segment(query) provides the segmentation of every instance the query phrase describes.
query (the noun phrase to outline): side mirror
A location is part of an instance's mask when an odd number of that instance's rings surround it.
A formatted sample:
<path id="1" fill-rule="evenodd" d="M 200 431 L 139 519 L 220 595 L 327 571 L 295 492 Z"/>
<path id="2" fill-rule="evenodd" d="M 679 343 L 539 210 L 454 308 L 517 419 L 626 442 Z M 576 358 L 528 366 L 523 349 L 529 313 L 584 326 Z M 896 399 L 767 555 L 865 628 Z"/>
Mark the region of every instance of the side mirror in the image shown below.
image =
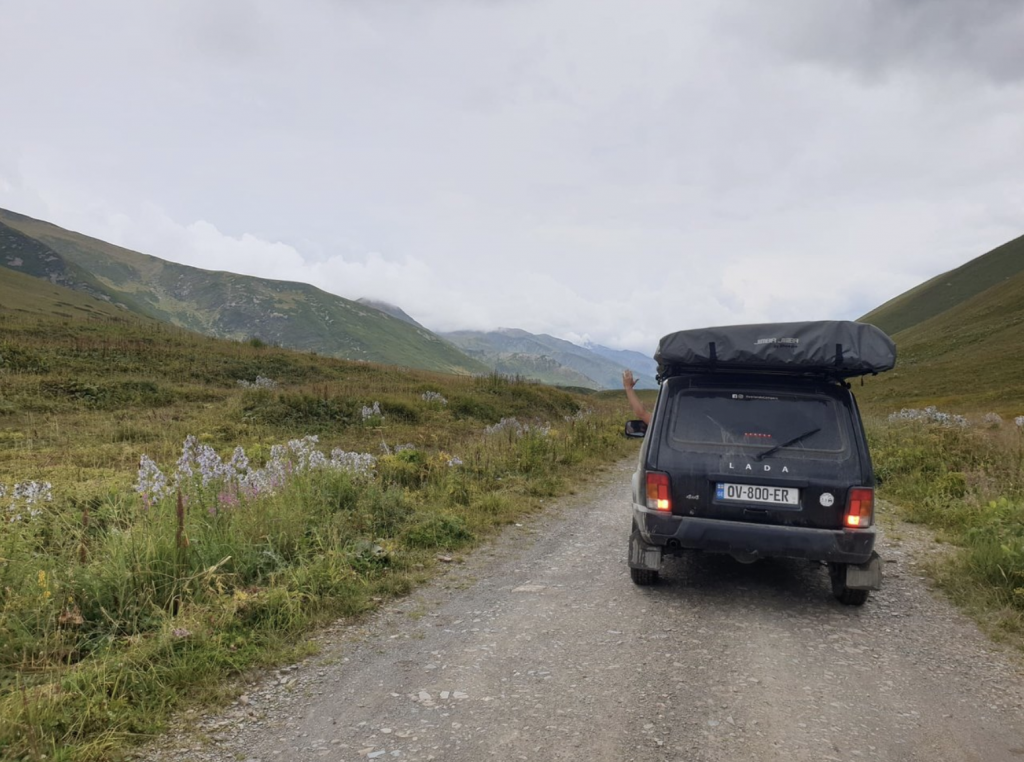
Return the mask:
<path id="1" fill-rule="evenodd" d="M 644 437 L 648 428 L 647 423 L 641 420 L 630 420 L 625 423 L 625 428 L 624 432 L 626 437 L 640 438 Z"/>

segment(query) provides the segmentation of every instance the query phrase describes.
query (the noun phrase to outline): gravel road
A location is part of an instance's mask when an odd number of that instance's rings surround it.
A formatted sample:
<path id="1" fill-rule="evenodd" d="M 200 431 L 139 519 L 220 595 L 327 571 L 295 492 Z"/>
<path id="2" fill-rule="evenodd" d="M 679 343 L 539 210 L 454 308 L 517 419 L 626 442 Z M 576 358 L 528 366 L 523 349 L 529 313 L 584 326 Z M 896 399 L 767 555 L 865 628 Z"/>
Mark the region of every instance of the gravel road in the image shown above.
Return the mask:
<path id="1" fill-rule="evenodd" d="M 630 583 L 626 561 L 630 460 L 599 474 L 584 493 L 559 502 L 542 515 L 513 528 L 408 598 L 394 603 L 359 625 L 338 625 L 322 634 L 320 655 L 249 684 L 238 703 L 221 715 L 188 720 L 191 730 L 171 733 L 143 755 L 148 760 L 270 761 L 277 760 L 608 760 L 764 761 L 844 760 L 1024 760 L 1024 674 L 1017 656 L 989 642 L 974 625 L 929 589 L 914 567 L 926 540 L 882 541 L 886 582 L 862 609 L 843 607 L 832 599 L 826 572 L 805 562 L 766 561 L 744 566 L 727 557 L 697 556 L 667 562 L 659 585 L 641 589 Z"/>

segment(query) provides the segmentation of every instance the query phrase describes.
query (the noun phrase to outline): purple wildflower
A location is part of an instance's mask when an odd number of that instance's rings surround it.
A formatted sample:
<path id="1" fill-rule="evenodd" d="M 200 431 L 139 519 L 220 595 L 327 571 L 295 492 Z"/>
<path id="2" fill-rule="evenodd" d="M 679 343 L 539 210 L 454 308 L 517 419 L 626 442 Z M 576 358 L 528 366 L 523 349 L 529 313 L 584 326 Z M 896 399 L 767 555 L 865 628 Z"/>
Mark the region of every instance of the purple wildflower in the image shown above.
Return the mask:
<path id="1" fill-rule="evenodd" d="M 166 477 L 153 460 L 144 454 L 141 458 L 135 490 L 140 494 L 144 506 L 147 510 L 156 502 L 162 499 L 168 492 L 168 486 Z"/>
<path id="2" fill-rule="evenodd" d="M 198 453 L 196 460 L 196 464 L 199 469 L 202 484 L 205 488 L 212 482 L 220 480 L 226 476 L 225 467 L 220 457 L 214 449 L 208 445 L 202 445 Z"/>
<path id="3" fill-rule="evenodd" d="M 8 521 L 13 522 L 21 521 L 27 512 L 28 518 L 35 518 L 41 514 L 41 510 L 37 507 L 40 503 L 52 501 L 52 484 L 48 482 L 29 481 L 21 483 L 15 483 L 10 494 L 10 502 L 6 510 L 11 515 Z M 0 485 L 0 498 L 6 498 L 8 494 L 6 485 Z"/>
<path id="4" fill-rule="evenodd" d="M 241 446 L 237 446 L 234 451 L 228 465 L 235 474 L 243 474 L 248 470 L 249 464 L 249 460 Z"/>
<path id="5" fill-rule="evenodd" d="M 371 455 L 367 453 L 346 452 L 340 449 L 334 449 L 331 454 L 330 465 L 332 469 L 340 471 L 346 471 L 354 474 L 369 475 L 373 474 L 376 464 L 376 459 Z"/>
<path id="6" fill-rule="evenodd" d="M 192 467 L 195 461 L 198 444 L 197 438 L 192 435 L 188 435 L 183 443 L 182 454 L 177 462 L 176 477 L 176 482 L 180 483 L 193 475 Z"/>
<path id="7" fill-rule="evenodd" d="M 372 418 L 377 417 L 383 419 L 384 417 L 380 407 L 380 403 L 378 401 L 374 401 L 372 407 L 368 406 L 363 406 L 361 412 L 361 417 L 364 422 Z"/>

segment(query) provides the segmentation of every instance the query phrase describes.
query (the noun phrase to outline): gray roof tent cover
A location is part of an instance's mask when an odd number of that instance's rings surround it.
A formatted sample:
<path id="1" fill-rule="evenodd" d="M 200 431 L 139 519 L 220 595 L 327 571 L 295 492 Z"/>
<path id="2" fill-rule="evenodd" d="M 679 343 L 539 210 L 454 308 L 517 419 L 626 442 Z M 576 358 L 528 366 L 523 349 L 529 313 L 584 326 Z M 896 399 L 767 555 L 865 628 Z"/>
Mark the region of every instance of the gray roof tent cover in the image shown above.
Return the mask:
<path id="1" fill-rule="evenodd" d="M 660 378 L 687 372 L 725 370 L 739 371 L 825 374 L 842 378 L 879 373 L 893 368 L 896 360 L 896 345 L 884 332 L 872 325 L 850 321 L 813 321 L 805 322 L 753 324 L 685 330 L 663 336 L 655 354 Z"/>

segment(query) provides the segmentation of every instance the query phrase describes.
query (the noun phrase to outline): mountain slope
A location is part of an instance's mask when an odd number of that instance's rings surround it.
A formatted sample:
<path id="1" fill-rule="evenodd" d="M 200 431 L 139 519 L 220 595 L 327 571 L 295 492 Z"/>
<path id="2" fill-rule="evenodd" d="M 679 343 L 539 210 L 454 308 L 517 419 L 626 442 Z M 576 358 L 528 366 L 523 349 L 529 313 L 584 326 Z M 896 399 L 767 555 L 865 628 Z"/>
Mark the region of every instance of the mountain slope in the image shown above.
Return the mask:
<path id="1" fill-rule="evenodd" d="M 891 335 L 912 327 L 944 312 L 970 299 L 1024 271 L 1024 236 L 1021 236 L 953 270 L 935 277 L 881 305 L 860 319 L 877 326 Z"/>
<path id="2" fill-rule="evenodd" d="M 163 326 L 161 322 L 131 312 L 123 307 L 95 297 L 85 292 L 27 274 L 14 271 L 0 270 L 0 309 L 24 316 L 43 316 L 59 318 L 91 318 L 107 320 L 130 320 L 154 327 Z M 4 256 L 3 244 L 0 242 L 0 259 Z"/>
<path id="3" fill-rule="evenodd" d="M 657 362 L 653 359 L 653 355 L 646 355 L 630 350 L 616 350 L 597 344 L 587 343 L 585 348 L 623 367 L 633 370 L 635 375 L 653 378 L 657 375 Z M 656 385 L 641 385 L 640 388 L 656 388 Z M 641 379 L 646 382 L 650 379 Z"/>
<path id="4" fill-rule="evenodd" d="M 325 292 L 310 285 L 199 269 L 174 263 L 123 248 L 12 212 L 0 210 L 0 246 L 0 265 L 74 288 L 147 316 L 214 337 L 240 339 L 254 337 L 283 346 L 332 356 L 457 373 L 484 373 L 488 369 L 433 333 L 378 310 Z"/>
<path id="5" fill-rule="evenodd" d="M 83 292 L 94 298 L 110 302 L 111 296 L 100 282 L 84 269 L 67 261 L 50 247 L 19 231 L 0 222 L 0 265 L 27 276 L 44 279 L 50 283 Z"/>
<path id="6" fill-rule="evenodd" d="M 1024 266 L 1010 274 L 1016 263 L 1007 257 L 1007 252 L 1024 259 L 1020 238 L 951 272 L 913 289 L 861 319 L 867 321 L 896 302 L 900 309 L 888 314 L 898 318 L 895 324 L 913 320 L 911 325 L 892 334 L 900 354 L 896 370 L 868 380 L 857 396 L 867 405 L 889 409 L 937 405 L 940 409 L 982 413 L 994 412 L 1013 417 L 1024 414 Z M 954 303 L 934 297 L 935 283 L 941 284 L 942 296 L 958 294 L 964 297 Z M 995 284 L 978 291 L 979 283 L 995 280 Z M 940 301 L 944 309 L 934 313 Z"/>
<path id="7" fill-rule="evenodd" d="M 595 389 L 621 388 L 621 375 L 624 366 L 576 344 L 544 334 L 537 335 L 518 329 L 500 329 L 491 332 L 462 331 L 440 334 L 468 354 L 501 373 L 523 376 L 551 384 L 577 386 Z M 639 388 L 657 388 L 653 379 L 638 373 L 641 379 Z"/>
<path id="8" fill-rule="evenodd" d="M 397 318 L 418 328 L 426 330 L 424 326 L 415 320 L 399 307 L 387 302 L 365 298 L 359 298 L 355 302 L 373 308 Z"/>

